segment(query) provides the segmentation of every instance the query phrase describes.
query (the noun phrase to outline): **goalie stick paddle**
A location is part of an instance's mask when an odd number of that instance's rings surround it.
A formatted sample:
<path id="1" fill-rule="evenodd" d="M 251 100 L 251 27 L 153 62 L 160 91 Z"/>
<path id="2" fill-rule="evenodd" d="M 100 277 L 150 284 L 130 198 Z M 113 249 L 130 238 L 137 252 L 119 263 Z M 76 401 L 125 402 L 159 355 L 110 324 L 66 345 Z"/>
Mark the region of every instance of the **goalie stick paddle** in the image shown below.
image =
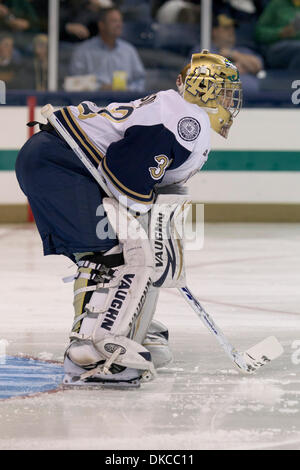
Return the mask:
<path id="1" fill-rule="evenodd" d="M 284 351 L 281 345 L 274 336 L 269 337 L 244 352 L 239 352 L 227 339 L 223 333 L 188 288 L 184 286 L 184 288 L 179 289 L 182 295 L 199 317 L 203 323 L 215 337 L 225 352 L 239 370 L 241 372 L 248 374 L 254 373 L 257 370 L 268 363 L 282 355 Z"/>
<path id="2" fill-rule="evenodd" d="M 206 327 L 215 337 L 227 355 L 238 369 L 247 374 L 252 373 L 266 364 L 282 355 L 284 351 L 281 345 L 275 337 L 271 336 L 244 352 L 239 352 L 228 340 L 212 319 L 187 287 L 183 287 L 178 289 L 186 301 L 196 313 Z M 41 113 L 52 125 L 55 129 L 68 144 L 77 156 L 109 197 L 114 197 L 98 170 L 91 164 L 81 149 L 59 120 L 55 115 L 53 106 L 48 104 L 42 108 Z"/>

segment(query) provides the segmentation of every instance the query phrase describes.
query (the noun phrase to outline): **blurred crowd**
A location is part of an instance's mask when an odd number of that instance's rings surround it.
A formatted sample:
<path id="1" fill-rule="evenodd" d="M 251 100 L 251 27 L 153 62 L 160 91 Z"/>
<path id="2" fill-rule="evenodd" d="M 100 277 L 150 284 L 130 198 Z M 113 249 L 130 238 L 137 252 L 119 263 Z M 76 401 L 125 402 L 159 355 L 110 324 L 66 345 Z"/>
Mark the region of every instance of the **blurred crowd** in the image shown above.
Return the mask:
<path id="1" fill-rule="evenodd" d="M 67 90 L 128 90 L 140 92 L 146 90 L 165 89 L 173 86 L 177 72 L 190 61 L 191 54 L 200 50 L 200 34 L 201 0 L 60 0 L 59 88 Z M 297 73 L 300 68 L 300 0 L 213 0 L 213 19 L 211 51 L 225 56 L 237 65 L 245 89 L 258 90 L 262 79 L 269 73 Z M 0 79 L 5 81 L 8 89 L 26 89 L 44 91 L 48 89 L 48 0 L 0 0 Z"/>

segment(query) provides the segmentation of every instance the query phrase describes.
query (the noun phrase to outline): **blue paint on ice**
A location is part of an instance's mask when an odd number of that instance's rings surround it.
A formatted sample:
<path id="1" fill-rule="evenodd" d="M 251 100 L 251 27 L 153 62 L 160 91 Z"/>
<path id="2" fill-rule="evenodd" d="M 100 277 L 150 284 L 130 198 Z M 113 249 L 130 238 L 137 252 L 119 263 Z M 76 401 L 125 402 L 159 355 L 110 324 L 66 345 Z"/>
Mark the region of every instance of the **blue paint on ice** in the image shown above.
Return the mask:
<path id="1" fill-rule="evenodd" d="M 3 356 L 0 361 L 0 399 L 5 399 L 20 396 L 24 396 L 42 392 L 46 392 L 57 389 L 62 382 L 63 376 L 64 374 L 62 365 L 30 358 L 26 358 L 7 356 Z"/>

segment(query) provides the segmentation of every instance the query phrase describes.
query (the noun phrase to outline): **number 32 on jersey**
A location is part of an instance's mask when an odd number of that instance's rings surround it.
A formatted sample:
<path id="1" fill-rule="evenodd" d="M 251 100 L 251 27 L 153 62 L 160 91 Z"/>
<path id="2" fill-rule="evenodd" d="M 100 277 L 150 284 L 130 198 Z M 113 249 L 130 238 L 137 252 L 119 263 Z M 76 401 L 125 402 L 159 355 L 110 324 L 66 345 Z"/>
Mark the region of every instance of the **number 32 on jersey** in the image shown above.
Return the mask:
<path id="1" fill-rule="evenodd" d="M 168 157 L 165 155 L 159 155 L 154 157 L 154 159 L 158 165 L 155 167 L 149 167 L 149 171 L 151 176 L 154 180 L 158 180 L 164 176 L 166 170 L 169 166 L 171 164 L 172 160 L 170 161 Z"/>

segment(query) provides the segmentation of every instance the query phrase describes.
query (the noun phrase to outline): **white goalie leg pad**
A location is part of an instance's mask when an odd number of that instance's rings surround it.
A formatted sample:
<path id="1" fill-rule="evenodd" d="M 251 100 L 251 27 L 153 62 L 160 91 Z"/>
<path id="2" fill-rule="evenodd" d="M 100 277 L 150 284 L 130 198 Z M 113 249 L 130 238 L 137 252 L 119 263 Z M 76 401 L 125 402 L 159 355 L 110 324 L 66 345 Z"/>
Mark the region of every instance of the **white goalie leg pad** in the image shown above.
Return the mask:
<path id="1" fill-rule="evenodd" d="M 154 259 L 155 273 L 153 277 L 153 285 L 157 287 L 174 288 L 184 287 L 186 283 L 184 252 L 184 226 L 187 214 L 190 207 L 188 195 L 170 194 L 159 194 L 155 204 L 151 212 L 150 233 L 150 237 Z"/>
<path id="2" fill-rule="evenodd" d="M 81 321 L 81 326 L 78 334 L 73 332 L 70 335 L 71 343 L 67 349 L 66 356 L 75 364 L 80 367 L 90 366 L 96 364 L 100 361 L 104 360 L 103 356 L 96 349 L 92 340 L 92 336 L 98 317 L 95 311 L 98 311 L 105 306 L 108 293 L 108 289 L 100 289 L 94 292 L 90 300 L 90 302 L 86 307 L 83 319 L 79 317 L 75 322 Z M 68 367 L 66 372 L 70 372 Z M 72 330 L 76 325 L 74 323 Z"/>
<path id="3" fill-rule="evenodd" d="M 155 313 L 159 295 L 159 289 L 154 287 L 151 285 L 147 293 L 146 297 L 139 319 L 134 323 L 130 332 L 130 338 L 138 343 L 142 344 L 146 336 L 153 317 Z"/>
<path id="4" fill-rule="evenodd" d="M 99 336 L 107 334 L 127 336 L 141 313 L 147 294 L 152 283 L 153 269 L 153 261 L 150 243 L 147 234 L 136 219 L 123 207 L 119 205 L 117 201 L 109 198 L 103 198 L 103 204 L 110 223 L 117 234 L 120 243 L 123 249 L 123 253 L 125 264 L 116 270 L 115 277 L 108 285 L 109 291 L 103 315 L 99 315 L 97 327 L 98 333 L 94 332 L 94 340 L 98 342 Z"/>
<path id="5" fill-rule="evenodd" d="M 139 369 L 154 371 L 149 352 L 141 345 L 127 337 L 135 324 L 139 321 L 148 292 L 152 283 L 153 267 L 153 260 L 148 236 L 137 220 L 123 207 L 114 200 L 109 198 L 104 198 L 103 204 L 110 223 L 117 234 L 120 243 L 123 247 L 123 253 L 125 265 L 120 268 L 117 285 L 112 285 L 109 290 L 104 311 L 100 312 L 92 337 L 95 348 L 107 359 L 117 349 L 116 345 L 120 345 L 120 353 L 114 361 L 116 364 Z"/>
<path id="6" fill-rule="evenodd" d="M 95 365 L 104 359 L 100 353 L 96 349 L 92 341 L 92 334 L 94 330 L 98 316 L 96 311 L 100 311 L 105 307 L 107 298 L 109 292 L 108 288 L 98 288 L 95 282 L 95 290 L 92 294 L 88 304 L 84 307 L 84 313 L 76 316 L 72 327 L 72 331 L 70 335 L 71 342 L 66 351 L 65 357 L 67 357 L 76 365 L 80 367 L 91 366 Z M 110 250 L 103 254 L 103 260 L 107 259 L 106 265 L 103 261 L 104 267 L 104 272 L 107 272 L 109 266 L 115 265 L 113 261 L 113 264 L 110 258 L 122 252 L 120 245 L 117 245 Z M 99 264 L 95 263 L 96 259 L 92 258 L 91 263 L 93 268 L 101 266 Z M 68 372 L 70 368 L 68 360 L 64 362 Z M 78 291 L 75 290 L 74 297 L 78 296 L 82 297 L 82 293 L 78 294 Z M 81 256 L 77 262 L 81 262 Z M 97 274 L 101 274 L 99 270 Z M 79 324 L 80 326 L 79 331 L 78 329 Z"/>
<path id="7" fill-rule="evenodd" d="M 68 356 L 74 363 L 80 366 L 85 366 L 95 364 L 104 358 L 95 347 L 92 336 L 95 329 L 98 316 L 97 312 L 104 310 L 109 293 L 109 289 L 101 289 L 93 293 L 89 303 L 86 308 L 85 318 L 82 321 L 79 334 L 71 334 L 71 338 L 76 339 L 68 348 Z M 158 299 L 159 289 L 149 286 L 149 290 L 145 295 L 145 301 L 140 314 L 132 324 L 130 331 L 129 338 L 142 345 L 155 311 Z M 110 325 L 110 317 L 109 319 L 108 326 Z"/>
<path id="8" fill-rule="evenodd" d="M 122 248 L 125 264 L 115 269 L 113 278 L 104 285 L 109 289 L 94 293 L 90 302 L 86 307 L 87 315 L 84 319 L 79 333 L 72 334 L 77 343 L 70 346 L 68 353 L 69 358 L 80 366 L 96 363 L 102 360 L 109 361 L 113 354 L 114 359 L 113 363 L 121 366 L 154 372 L 150 353 L 142 346 L 128 337 L 135 324 L 139 321 L 148 292 L 152 283 L 153 267 L 153 259 L 148 236 L 137 220 L 114 200 L 105 197 L 103 203 L 110 222 L 117 235 Z M 97 289 L 102 289 L 99 284 Z"/>
<path id="9" fill-rule="evenodd" d="M 152 361 L 156 369 L 157 368 L 163 367 L 173 361 L 173 355 L 171 350 L 169 346 L 169 335 L 167 327 L 157 320 L 153 320 L 150 325 L 147 333 L 146 337 L 143 342 L 143 346 L 151 353 Z"/>

